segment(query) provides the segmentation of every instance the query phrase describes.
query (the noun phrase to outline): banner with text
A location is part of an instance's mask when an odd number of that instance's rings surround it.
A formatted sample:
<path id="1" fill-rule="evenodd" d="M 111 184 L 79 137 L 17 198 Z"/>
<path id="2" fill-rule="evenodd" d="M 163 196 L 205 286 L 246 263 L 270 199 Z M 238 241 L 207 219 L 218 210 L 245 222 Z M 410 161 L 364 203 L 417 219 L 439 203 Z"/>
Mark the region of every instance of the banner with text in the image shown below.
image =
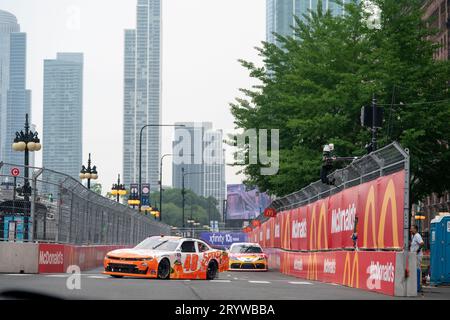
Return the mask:
<path id="1" fill-rule="evenodd" d="M 401 171 L 391 175 L 379 178 L 373 181 L 350 188 L 331 196 L 301 207 L 281 212 L 249 233 L 249 240 L 260 243 L 263 247 L 299 251 L 306 251 L 354 248 L 352 237 L 355 226 L 358 235 L 357 246 L 363 249 L 403 249 L 403 214 L 405 187 L 405 172 Z M 356 225 L 354 219 L 358 217 Z"/>

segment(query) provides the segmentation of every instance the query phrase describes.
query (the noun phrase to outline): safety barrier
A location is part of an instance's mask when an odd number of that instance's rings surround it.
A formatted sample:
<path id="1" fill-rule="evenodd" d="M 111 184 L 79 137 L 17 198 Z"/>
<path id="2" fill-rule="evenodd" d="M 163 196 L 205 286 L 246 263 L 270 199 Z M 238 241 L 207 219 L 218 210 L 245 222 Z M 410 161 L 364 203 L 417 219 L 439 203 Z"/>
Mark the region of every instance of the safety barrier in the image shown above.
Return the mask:
<path id="1" fill-rule="evenodd" d="M 318 252 L 296 252 L 286 251 L 279 249 L 266 249 L 269 258 L 269 268 L 276 270 L 284 274 L 310 280 L 336 284 L 380 293 L 393 296 L 416 296 L 417 279 L 414 277 L 416 256 L 415 253 L 410 253 L 406 269 L 403 259 L 403 252 L 398 252 L 388 251 L 384 252 L 378 251 L 340 251 Z M 404 279 L 404 270 L 411 270 L 411 276 Z"/>
<path id="2" fill-rule="evenodd" d="M 117 249 L 127 247 L 125 246 L 81 246 L 58 244 L 0 242 L 0 273 L 24 273 L 28 274 L 45 273 L 63 273 L 67 272 L 69 266 L 77 266 L 82 271 L 89 270 L 103 266 L 103 260 L 107 252 Z"/>
<path id="3" fill-rule="evenodd" d="M 409 154 L 396 142 L 354 161 L 344 169 L 338 170 L 329 176 L 329 181 L 335 181 L 333 187 L 318 181 L 299 191 L 273 201 L 269 208 L 276 210 L 277 214 L 269 218 L 262 215 L 258 217 L 259 223 L 249 233 L 249 239 L 260 244 L 270 253 L 271 264 L 279 267 L 281 272 L 303 278 L 341 284 L 391 295 L 409 296 L 417 294 L 413 277 L 406 276 L 410 267 L 414 275 L 416 268 L 408 252 L 409 230 Z"/>

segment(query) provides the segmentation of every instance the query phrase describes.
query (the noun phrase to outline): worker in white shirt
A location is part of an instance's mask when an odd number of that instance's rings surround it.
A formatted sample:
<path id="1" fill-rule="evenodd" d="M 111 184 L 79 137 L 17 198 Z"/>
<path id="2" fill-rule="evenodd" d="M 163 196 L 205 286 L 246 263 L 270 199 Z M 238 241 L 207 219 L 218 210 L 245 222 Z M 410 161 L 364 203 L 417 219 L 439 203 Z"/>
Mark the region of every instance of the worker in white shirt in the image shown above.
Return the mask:
<path id="1" fill-rule="evenodd" d="M 417 225 L 413 225 L 410 230 L 411 234 L 411 237 L 410 252 L 415 252 L 417 255 L 417 291 L 421 293 L 421 267 L 423 255 L 422 249 L 424 245 L 424 242 L 421 236 L 418 232 L 418 228 Z"/>

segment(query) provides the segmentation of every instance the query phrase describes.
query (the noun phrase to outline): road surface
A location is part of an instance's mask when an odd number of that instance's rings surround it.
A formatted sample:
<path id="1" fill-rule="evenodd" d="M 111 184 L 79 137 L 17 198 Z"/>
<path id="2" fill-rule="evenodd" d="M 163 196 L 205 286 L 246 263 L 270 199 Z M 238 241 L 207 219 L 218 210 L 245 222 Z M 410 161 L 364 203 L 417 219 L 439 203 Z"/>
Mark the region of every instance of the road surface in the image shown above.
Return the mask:
<path id="1" fill-rule="evenodd" d="M 23 274 L 0 274 L 0 299 L 7 299 L 1 293 L 11 290 L 20 290 L 47 295 L 64 299 L 84 299 L 113 300 L 117 299 L 148 300 L 318 300 L 337 300 L 356 300 L 367 299 L 371 300 L 398 299 L 384 295 L 336 285 L 300 279 L 288 276 L 272 271 L 262 273 L 248 272 L 226 272 L 220 274 L 219 279 L 210 281 L 200 280 L 156 280 L 129 278 L 115 279 L 101 273 L 102 269 L 83 272 L 80 276 L 80 289 L 68 289 L 67 283 L 69 279 L 69 274 L 39 274 L 35 275 Z M 424 296 L 409 299 L 450 299 L 450 288 L 432 289 L 426 288 Z"/>

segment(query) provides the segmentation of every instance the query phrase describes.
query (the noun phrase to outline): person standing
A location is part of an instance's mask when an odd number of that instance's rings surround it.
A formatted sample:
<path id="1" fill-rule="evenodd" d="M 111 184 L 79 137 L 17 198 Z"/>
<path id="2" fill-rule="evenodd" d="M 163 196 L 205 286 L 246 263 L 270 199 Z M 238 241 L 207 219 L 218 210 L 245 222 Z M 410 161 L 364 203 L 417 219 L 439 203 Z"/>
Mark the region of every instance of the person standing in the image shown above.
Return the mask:
<path id="1" fill-rule="evenodd" d="M 418 231 L 418 227 L 417 225 L 413 225 L 410 230 L 411 234 L 411 237 L 410 252 L 415 252 L 417 256 L 417 291 L 421 293 L 421 267 L 423 255 L 422 249 L 424 245 L 424 242 L 421 236 Z"/>

